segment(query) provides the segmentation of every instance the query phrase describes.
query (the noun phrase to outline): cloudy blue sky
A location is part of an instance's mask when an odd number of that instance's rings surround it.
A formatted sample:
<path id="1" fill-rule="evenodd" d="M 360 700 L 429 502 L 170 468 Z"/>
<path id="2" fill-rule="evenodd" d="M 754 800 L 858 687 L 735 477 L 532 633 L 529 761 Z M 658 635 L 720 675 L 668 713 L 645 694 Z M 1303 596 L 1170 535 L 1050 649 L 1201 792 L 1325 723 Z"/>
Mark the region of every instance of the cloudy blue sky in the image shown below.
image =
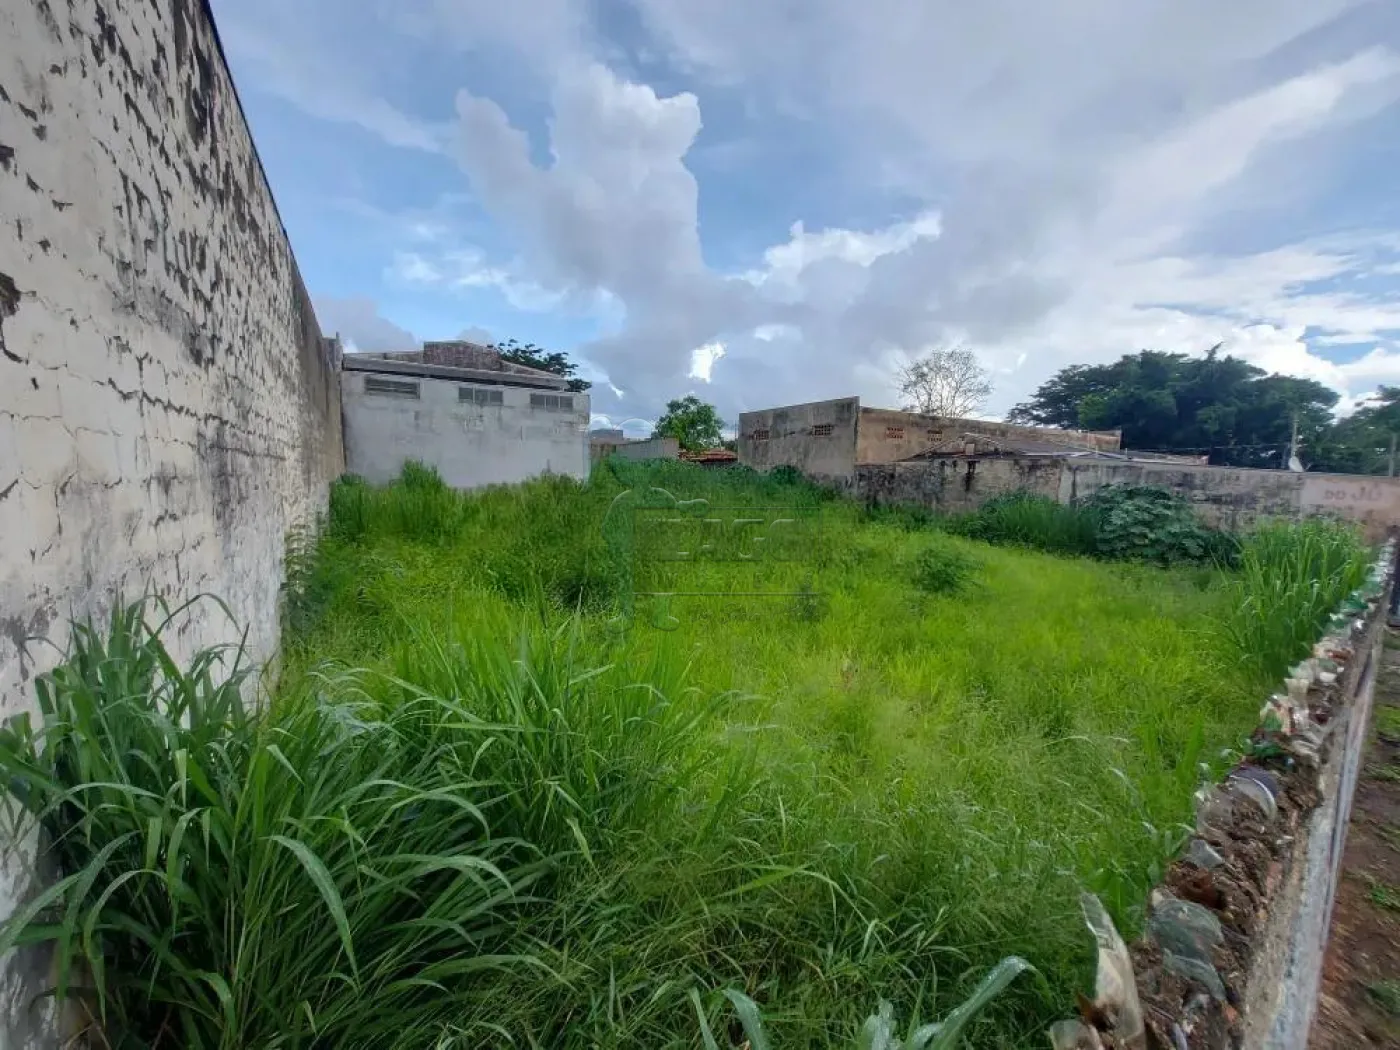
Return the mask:
<path id="1" fill-rule="evenodd" d="M 857 393 L 870 404 L 894 404 L 893 370 L 924 347 L 965 343 L 994 373 L 993 413 L 1000 414 L 1064 364 L 1109 360 L 1142 347 L 1201 352 L 1216 342 L 1269 370 L 1316 377 L 1351 398 L 1400 380 L 1400 2 L 1384 0 L 683 0 L 214 0 L 216 18 L 246 110 L 323 327 L 364 350 L 402 348 L 424 338 L 510 337 L 573 353 L 594 380 L 594 416 L 644 429 L 666 399 L 695 391 L 732 419 L 742 409 Z"/>

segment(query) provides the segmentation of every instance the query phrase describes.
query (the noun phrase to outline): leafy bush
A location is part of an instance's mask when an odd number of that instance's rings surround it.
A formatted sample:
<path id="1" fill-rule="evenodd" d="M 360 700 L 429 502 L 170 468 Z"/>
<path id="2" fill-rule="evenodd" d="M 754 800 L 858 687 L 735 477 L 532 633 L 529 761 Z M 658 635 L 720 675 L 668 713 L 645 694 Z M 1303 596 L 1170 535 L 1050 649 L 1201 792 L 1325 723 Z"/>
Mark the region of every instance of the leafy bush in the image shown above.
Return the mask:
<path id="1" fill-rule="evenodd" d="M 1188 502 L 1165 490 L 1148 486 L 1107 486 L 1076 503 L 1068 506 L 1048 497 L 1023 491 L 993 498 L 975 512 L 950 522 L 951 529 L 963 535 L 993 543 L 1025 546 L 1053 553 L 1121 560 L 1143 560 L 1165 565 L 1183 563 L 1234 563 L 1237 547 L 1230 535 L 1202 524 Z"/>
<path id="2" fill-rule="evenodd" d="M 1224 627 L 1246 660 L 1263 675 L 1276 680 L 1306 654 L 1342 601 L 1366 579 L 1372 557 L 1354 525 L 1322 519 L 1312 519 L 1298 523 L 1278 522 L 1261 526 L 1243 538 L 1239 555 L 1239 573 L 1232 581 L 1233 609 Z"/>
<path id="3" fill-rule="evenodd" d="M 1201 522 L 1189 503 L 1164 489 L 1147 486 L 1115 486 L 1100 488 L 1083 502 L 1080 509 L 1094 520 L 1095 552 L 1101 557 L 1123 560 L 1140 560 L 1166 564 L 1207 561 L 1216 555 L 1222 547 L 1214 537 L 1219 533 Z"/>
<path id="4" fill-rule="evenodd" d="M 945 541 L 925 548 L 919 555 L 914 566 L 913 581 L 920 590 L 933 594 L 951 594 L 961 591 L 982 566 L 981 561 Z"/>

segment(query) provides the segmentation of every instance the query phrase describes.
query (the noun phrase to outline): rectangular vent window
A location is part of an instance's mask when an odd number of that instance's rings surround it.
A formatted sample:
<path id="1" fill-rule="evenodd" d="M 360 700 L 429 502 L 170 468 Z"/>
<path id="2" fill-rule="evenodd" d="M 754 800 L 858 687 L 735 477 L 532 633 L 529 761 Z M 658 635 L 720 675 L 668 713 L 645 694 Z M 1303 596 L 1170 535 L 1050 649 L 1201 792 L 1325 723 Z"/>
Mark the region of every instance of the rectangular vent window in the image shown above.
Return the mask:
<path id="1" fill-rule="evenodd" d="M 459 402 L 475 404 L 479 406 L 503 406 L 503 390 L 477 387 L 459 386 L 458 391 Z"/>
<path id="2" fill-rule="evenodd" d="M 904 428 L 901 426 L 888 426 L 885 431 L 885 438 L 892 440 L 904 440 Z"/>
<path id="3" fill-rule="evenodd" d="M 768 440 L 770 436 L 770 431 L 767 429 L 755 429 L 750 436 L 752 440 L 763 441 Z"/>
<path id="4" fill-rule="evenodd" d="M 364 383 L 365 393 L 369 394 L 410 398 L 416 399 L 420 397 L 420 387 L 419 383 L 411 381 L 366 376 Z"/>
<path id="5" fill-rule="evenodd" d="M 831 436 L 833 432 L 833 424 L 819 424 L 812 426 L 811 431 L 812 436 L 822 437 Z"/>
<path id="6" fill-rule="evenodd" d="M 530 401 L 532 408 L 548 411 L 573 412 L 573 400 L 571 396 L 564 395 L 542 394 L 532 393 Z"/>

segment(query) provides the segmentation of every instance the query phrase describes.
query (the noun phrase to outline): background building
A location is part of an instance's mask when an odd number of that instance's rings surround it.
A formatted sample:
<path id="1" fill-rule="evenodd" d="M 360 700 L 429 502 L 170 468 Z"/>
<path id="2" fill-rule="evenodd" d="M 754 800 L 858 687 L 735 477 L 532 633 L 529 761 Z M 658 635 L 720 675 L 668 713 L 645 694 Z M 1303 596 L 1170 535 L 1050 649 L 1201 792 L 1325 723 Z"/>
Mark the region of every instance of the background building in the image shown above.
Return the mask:
<path id="1" fill-rule="evenodd" d="M 589 466 L 588 437 L 589 395 L 567 390 L 567 380 L 552 373 L 503 361 L 495 349 L 464 342 L 427 342 L 421 351 L 344 355 L 342 397 L 347 470 L 377 484 L 394 479 L 408 459 L 434 466 L 449 485 L 465 489 L 518 482 L 546 472 L 586 479 Z"/>

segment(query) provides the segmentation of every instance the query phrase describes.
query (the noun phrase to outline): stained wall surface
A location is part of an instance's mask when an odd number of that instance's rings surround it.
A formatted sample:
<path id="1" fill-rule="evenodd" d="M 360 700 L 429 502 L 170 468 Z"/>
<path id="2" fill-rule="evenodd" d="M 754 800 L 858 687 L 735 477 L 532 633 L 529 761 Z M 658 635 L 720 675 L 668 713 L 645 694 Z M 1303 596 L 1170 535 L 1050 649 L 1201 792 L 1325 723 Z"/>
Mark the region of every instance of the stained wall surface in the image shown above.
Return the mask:
<path id="1" fill-rule="evenodd" d="M 893 410 L 862 407 L 859 416 L 856 464 L 894 463 L 956 441 L 964 435 L 983 436 L 1012 447 L 1019 441 L 1030 442 L 1032 447 L 1060 445 L 1104 451 L 1116 451 L 1122 442 L 1119 432 L 1098 432 L 1025 426 L 973 419 L 943 417 Z"/>
<path id="2" fill-rule="evenodd" d="M 591 402 L 587 394 L 460 382 L 444 379 L 354 371 L 342 375 L 347 469 L 373 483 L 385 483 L 397 477 L 408 459 L 434 466 L 449 485 L 464 489 L 514 483 L 548 472 L 585 479 L 589 470 L 588 434 Z M 476 392 L 499 396 L 499 403 L 476 403 Z"/>
<path id="3" fill-rule="evenodd" d="M 885 464 L 862 464 L 856 468 L 853 494 L 864 501 L 876 504 L 908 504 L 925 506 L 943 513 L 970 512 L 996 496 L 1025 491 L 1057 499 L 1061 488 L 1062 460 L 1049 457 L 975 457 L 941 457 L 932 460 Z"/>
<path id="4" fill-rule="evenodd" d="M 848 483 L 853 474 L 856 461 L 857 424 L 860 413 L 859 400 L 854 397 L 776 408 L 740 414 L 736 446 L 740 463 L 758 470 L 766 470 L 779 466 L 792 466 L 819 480 Z"/>
<path id="5" fill-rule="evenodd" d="M 630 441 L 623 437 L 601 437 L 597 430 L 590 433 L 589 455 L 592 462 L 613 456 L 629 460 L 678 459 L 680 454 L 679 440 L 672 437 L 653 438 Z"/>
<path id="6" fill-rule="evenodd" d="M 1400 479 L 1263 470 L 1249 470 L 1134 461 L 1077 459 L 1052 456 L 949 456 L 887 464 L 862 464 L 856 467 L 850 490 L 858 498 L 877 503 L 913 503 L 950 513 L 974 509 L 995 496 L 1023 490 L 1070 503 L 1108 485 L 1139 485 L 1163 488 L 1189 500 L 1206 523 L 1239 531 L 1267 519 L 1328 515 L 1358 522 L 1373 541 L 1400 527 Z"/>
<path id="7" fill-rule="evenodd" d="M 225 599 L 257 658 L 275 651 L 285 533 L 323 508 L 328 482 L 343 470 L 336 346 L 323 339 L 249 134 L 207 8 L 198 0 L 18 0 L 0 5 L 0 471 L 0 716 L 30 708 L 33 679 L 54 651 L 26 640 L 43 635 L 64 646 L 69 617 L 103 613 L 119 595 L 135 596 L 150 586 L 176 599 L 209 591 Z M 30 956 L 0 961 L 0 1047 L 54 1045 L 51 1026 L 27 1001 L 44 986 L 43 960 Z M 33 843 L 0 842 L 0 916 L 7 915 L 35 883 Z M 232 624 L 208 602 L 181 621 L 171 641 L 177 654 L 238 637 Z"/>

